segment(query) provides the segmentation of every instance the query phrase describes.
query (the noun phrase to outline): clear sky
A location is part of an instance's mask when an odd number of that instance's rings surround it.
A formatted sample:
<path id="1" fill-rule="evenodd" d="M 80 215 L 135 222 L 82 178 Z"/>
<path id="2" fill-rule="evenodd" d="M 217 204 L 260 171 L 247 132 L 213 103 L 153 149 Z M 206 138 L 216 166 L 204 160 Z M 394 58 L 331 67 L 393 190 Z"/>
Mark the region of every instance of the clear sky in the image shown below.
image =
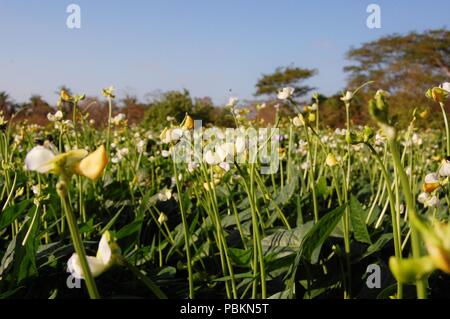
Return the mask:
<path id="1" fill-rule="evenodd" d="M 254 86 L 260 74 L 272 72 L 277 66 L 293 65 L 319 69 L 319 74 L 307 82 L 326 95 L 345 89 L 345 75 L 342 68 L 349 63 L 345 59 L 345 52 L 351 47 L 387 34 L 417 31 L 433 28 L 450 27 L 450 0 L 371 0 L 310 1 L 292 0 L 189 0 L 135 0 L 131 1 L 108 0 L 52 0 L 0 0 L 0 91 L 6 90 L 16 102 L 23 102 L 33 94 L 40 94 L 53 104 L 57 98 L 55 92 L 60 85 L 68 85 L 74 92 L 97 96 L 103 87 L 114 85 L 120 98 L 127 93 L 144 100 L 147 92 L 187 88 L 194 97 L 211 96 L 216 103 L 225 103 L 231 94 L 243 99 L 253 99 Z M 369 29 L 366 25 L 367 5 L 375 3 L 381 6 L 381 29 Z M 66 8 L 71 2 L 81 6 L 81 29 L 68 29 Z"/>

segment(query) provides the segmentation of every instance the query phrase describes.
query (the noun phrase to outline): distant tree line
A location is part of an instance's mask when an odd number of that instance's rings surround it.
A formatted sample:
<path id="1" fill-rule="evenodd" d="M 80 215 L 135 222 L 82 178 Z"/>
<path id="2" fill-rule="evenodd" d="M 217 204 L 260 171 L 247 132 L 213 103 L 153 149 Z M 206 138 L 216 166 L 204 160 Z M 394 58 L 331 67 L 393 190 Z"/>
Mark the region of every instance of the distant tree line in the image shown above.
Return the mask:
<path id="1" fill-rule="evenodd" d="M 415 108 L 421 110 L 429 108 L 432 114 L 440 109 L 424 97 L 424 92 L 429 88 L 450 80 L 450 31 L 443 28 L 420 33 L 412 32 L 405 35 L 396 34 L 383 37 L 349 50 L 346 57 L 350 63 L 344 69 L 347 75 L 347 86 L 341 90 L 351 90 L 368 81 L 375 81 L 359 92 L 353 103 L 351 113 L 353 123 L 360 124 L 370 121 L 366 107 L 368 101 L 379 88 L 390 92 L 393 111 L 400 115 L 400 124 L 405 125 L 409 122 Z M 179 123 L 186 112 L 203 121 L 204 125 L 211 124 L 228 127 L 234 125 L 233 117 L 228 109 L 214 104 L 209 97 L 193 98 L 187 89 L 180 91 L 171 91 L 163 93 L 149 102 L 143 103 L 133 96 L 127 96 L 113 105 L 114 113 L 125 113 L 130 124 L 144 124 L 158 129 L 167 123 L 167 117 L 174 117 Z M 304 99 L 306 95 L 316 89 L 304 83 L 319 72 L 315 69 L 306 69 L 291 65 L 286 67 L 279 67 L 272 73 L 261 75 L 255 86 L 255 101 L 249 103 L 255 117 L 261 117 L 267 122 L 273 121 L 276 93 L 282 88 L 288 86 L 295 88 L 294 98 L 300 103 L 308 104 L 313 102 Z M 28 102 L 19 104 L 13 102 L 10 96 L 5 92 L 0 92 L 0 109 L 7 118 L 16 113 L 16 118 L 43 125 L 47 124 L 47 113 L 54 112 L 55 107 L 48 104 L 41 96 L 35 95 L 31 96 Z M 330 96 L 321 95 L 321 120 L 326 126 L 341 126 L 344 121 L 343 105 L 340 99 L 342 92 L 337 92 Z M 106 124 L 107 104 L 105 100 L 94 97 L 87 97 L 79 106 L 98 127 Z M 431 117 L 426 126 L 441 124 L 439 118 Z M 265 102 L 269 107 L 262 110 L 254 111 L 257 103 Z M 71 114 L 71 106 L 66 104 L 66 113 Z"/>

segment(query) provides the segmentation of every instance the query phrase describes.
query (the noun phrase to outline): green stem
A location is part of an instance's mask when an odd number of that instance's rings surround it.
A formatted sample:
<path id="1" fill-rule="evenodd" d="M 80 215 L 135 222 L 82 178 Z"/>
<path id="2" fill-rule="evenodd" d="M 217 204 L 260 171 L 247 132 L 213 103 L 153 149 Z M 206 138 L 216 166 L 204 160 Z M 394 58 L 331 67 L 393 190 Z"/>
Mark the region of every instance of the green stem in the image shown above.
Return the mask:
<path id="1" fill-rule="evenodd" d="M 189 289 L 189 298 L 192 299 L 194 298 L 194 288 L 193 277 L 191 257 L 190 247 L 189 228 L 187 224 L 186 213 L 184 209 L 183 200 L 183 195 L 180 184 L 178 178 L 178 174 L 175 161 L 173 159 L 173 168 L 176 184 L 177 192 L 179 197 L 178 199 L 184 232 L 185 246 L 187 262 L 188 275 Z"/>
<path id="2" fill-rule="evenodd" d="M 107 140 L 106 144 L 107 153 L 110 154 L 110 150 L 111 128 L 112 108 L 112 102 L 111 97 L 108 97 L 108 114 L 107 133 Z"/>
<path id="3" fill-rule="evenodd" d="M 84 247 L 82 243 L 80 234 L 77 225 L 76 220 L 67 196 L 68 194 L 68 181 L 67 176 L 61 175 L 60 180 L 57 185 L 57 192 L 60 197 L 62 202 L 71 236 L 75 251 L 78 256 L 81 266 L 85 280 L 89 295 L 91 299 L 99 299 L 100 296 L 98 291 L 93 277 L 88 264 Z"/>
<path id="4" fill-rule="evenodd" d="M 403 168 L 397 147 L 396 139 L 388 139 L 389 146 L 391 151 L 395 166 L 396 166 L 399 176 L 404 195 L 408 213 L 410 220 L 414 220 L 418 218 L 417 217 L 415 209 L 415 205 L 408 178 Z M 420 258 L 420 240 L 419 235 L 414 226 L 410 222 L 412 254 L 414 258 Z M 426 284 L 424 279 L 422 280 L 417 280 L 416 283 L 417 297 L 420 299 L 427 299 Z"/>
<path id="5" fill-rule="evenodd" d="M 446 132 L 446 140 L 447 152 L 447 156 L 450 156 L 450 131 L 447 116 L 444 106 L 444 103 L 440 102 L 439 105 L 440 105 L 443 116 Z"/>
<path id="6" fill-rule="evenodd" d="M 378 153 L 371 144 L 367 143 L 366 144 L 371 151 L 379 165 L 381 169 L 382 173 L 387 185 L 387 191 L 390 205 L 391 215 L 391 221 L 393 230 L 394 242 L 394 249 L 396 258 L 400 259 L 402 258 L 401 247 L 401 240 L 397 220 L 396 209 L 396 204 L 394 195 L 391 189 L 391 182 L 386 168 Z M 397 298 L 402 300 L 403 294 L 403 287 L 401 283 L 397 281 Z"/>
<path id="7" fill-rule="evenodd" d="M 137 267 L 128 262 L 125 258 L 121 258 L 121 262 L 125 264 L 133 273 L 136 277 L 142 281 L 159 299 L 168 299 L 168 298 L 164 292 L 147 276 L 142 273 Z"/>

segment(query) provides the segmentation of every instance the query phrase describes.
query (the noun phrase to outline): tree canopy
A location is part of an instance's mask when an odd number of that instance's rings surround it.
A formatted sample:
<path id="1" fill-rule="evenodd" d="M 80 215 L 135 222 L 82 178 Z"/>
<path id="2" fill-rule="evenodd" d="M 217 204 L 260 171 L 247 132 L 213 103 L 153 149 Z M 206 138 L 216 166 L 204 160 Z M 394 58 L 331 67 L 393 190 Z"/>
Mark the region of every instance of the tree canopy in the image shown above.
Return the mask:
<path id="1" fill-rule="evenodd" d="M 255 96 L 263 96 L 261 95 L 274 96 L 281 88 L 289 86 L 295 88 L 294 97 L 297 98 L 305 95 L 315 88 L 313 88 L 303 84 L 304 81 L 317 74 L 317 70 L 313 69 L 308 69 L 290 66 L 288 67 L 279 67 L 271 74 L 265 74 L 256 82 L 256 91 Z"/>
<path id="2" fill-rule="evenodd" d="M 343 69 L 348 73 L 348 88 L 352 89 L 368 81 L 376 81 L 373 85 L 366 87 L 360 94 L 363 98 L 364 103 L 371 97 L 376 89 L 383 89 L 391 93 L 392 105 L 396 106 L 398 113 L 418 107 L 423 107 L 430 104 L 424 94 L 427 89 L 448 80 L 450 76 L 450 31 L 443 29 L 429 30 L 422 33 L 412 32 L 405 35 L 395 34 L 383 37 L 363 44 L 359 47 L 350 49 L 347 53 L 347 58 L 353 63 Z"/>

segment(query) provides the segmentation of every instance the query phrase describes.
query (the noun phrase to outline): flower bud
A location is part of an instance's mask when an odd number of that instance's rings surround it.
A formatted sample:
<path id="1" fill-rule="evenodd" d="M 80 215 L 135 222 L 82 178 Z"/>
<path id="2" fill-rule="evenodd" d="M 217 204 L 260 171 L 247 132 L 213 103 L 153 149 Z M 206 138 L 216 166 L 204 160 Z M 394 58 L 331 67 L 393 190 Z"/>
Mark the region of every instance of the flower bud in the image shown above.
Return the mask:
<path id="1" fill-rule="evenodd" d="M 402 283 L 412 283 L 416 281 L 421 279 L 436 269 L 432 260 L 427 255 L 426 257 L 406 259 L 399 259 L 395 257 L 391 257 L 389 260 L 389 265 L 390 269 L 396 280 Z"/>
<path id="2" fill-rule="evenodd" d="M 338 164 L 338 162 L 335 156 L 333 155 L 335 154 L 329 153 L 326 158 L 326 165 L 330 167 L 332 167 Z"/>
<path id="3" fill-rule="evenodd" d="M 182 124 L 182 128 L 188 130 L 194 129 L 194 120 L 186 113 L 185 117 Z"/>
<path id="4" fill-rule="evenodd" d="M 427 90 L 426 95 L 428 98 L 438 103 L 444 103 L 447 98 L 448 98 L 449 94 L 449 92 L 442 88 L 438 87 L 434 87 L 434 88 Z"/>
<path id="5" fill-rule="evenodd" d="M 101 145 L 97 150 L 82 159 L 82 160 L 75 164 L 74 168 L 74 172 L 79 175 L 84 176 L 94 181 L 98 179 L 102 174 L 104 169 L 108 163 L 108 159 L 104 145 Z"/>

